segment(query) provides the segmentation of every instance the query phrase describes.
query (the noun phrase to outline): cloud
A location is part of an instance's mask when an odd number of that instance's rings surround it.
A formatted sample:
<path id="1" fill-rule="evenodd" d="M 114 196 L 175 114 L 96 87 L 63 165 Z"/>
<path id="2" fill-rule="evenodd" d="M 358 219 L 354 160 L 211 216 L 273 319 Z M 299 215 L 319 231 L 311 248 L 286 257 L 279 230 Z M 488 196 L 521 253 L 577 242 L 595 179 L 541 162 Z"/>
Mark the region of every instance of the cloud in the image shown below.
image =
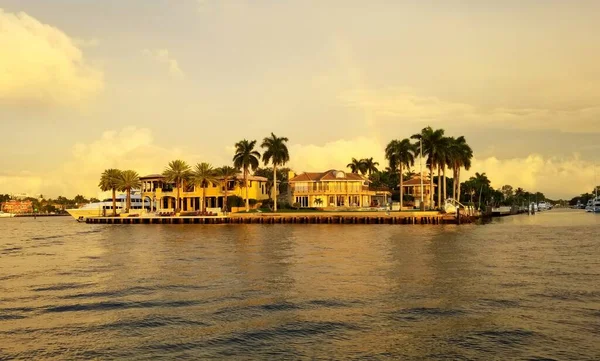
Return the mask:
<path id="1" fill-rule="evenodd" d="M 76 45 L 83 48 L 92 48 L 97 47 L 100 43 L 99 39 L 95 38 L 83 39 L 85 38 L 74 38 L 73 40 Z"/>
<path id="2" fill-rule="evenodd" d="M 532 154 L 524 157 L 502 160 L 492 157 L 477 159 L 473 158 L 471 171 L 463 171 L 460 180 L 464 181 L 476 172 L 486 173 L 491 181 L 493 187 L 498 188 L 506 184 L 532 191 L 540 191 L 551 197 L 570 198 L 583 192 L 589 192 L 594 186 L 594 167 L 593 163 L 583 160 L 576 154 L 569 157 L 546 157 L 536 154 Z M 385 145 L 375 138 L 359 137 L 346 140 L 342 139 L 326 143 L 322 145 L 310 145 L 293 144 L 289 148 L 291 158 L 289 166 L 297 172 L 308 171 L 322 171 L 330 169 L 345 170 L 352 157 L 358 158 L 371 157 L 380 163 L 379 169 L 384 169 L 388 164 L 384 156 Z M 418 162 L 413 168 L 418 172 L 419 168 Z M 600 177 L 597 182 L 600 183 Z"/>
<path id="3" fill-rule="evenodd" d="M 353 157 L 359 159 L 367 157 L 373 157 L 375 161 L 379 162 L 381 167 L 385 168 L 386 164 L 384 156 L 384 146 L 374 138 L 362 137 L 348 140 L 342 139 L 328 142 L 320 146 L 311 144 L 305 145 L 297 144 L 289 146 L 290 158 L 289 166 L 297 172 L 308 171 L 322 171 L 330 169 L 344 170 Z"/>
<path id="4" fill-rule="evenodd" d="M 492 157 L 481 159 L 473 159 L 471 171 L 466 173 L 467 177 L 475 173 L 473 172 L 485 173 L 491 181 L 493 187 L 498 188 L 508 183 L 514 187 L 520 187 L 530 191 L 540 191 L 551 197 L 570 198 L 581 193 L 591 191 L 595 183 L 600 185 L 600 178 L 596 178 L 594 164 L 581 159 L 578 154 L 563 158 L 551 157 L 546 158 L 536 154 L 532 154 L 526 157 L 502 160 Z"/>
<path id="5" fill-rule="evenodd" d="M 5 12 L 0 8 L 0 48 L 2 52 L 0 59 L 0 104 L 25 107 L 33 105 L 56 106 L 68 106 L 79 105 L 93 97 L 103 89 L 103 75 L 101 71 L 88 65 L 82 53 L 73 40 L 59 29 L 43 23 L 23 12 L 17 14 Z"/>
<path id="6" fill-rule="evenodd" d="M 381 123 L 402 121 L 415 123 L 448 122 L 465 126 L 486 126 L 522 129 L 549 129 L 572 133 L 579 133 L 600 132 L 600 106 L 594 106 L 582 108 L 557 110 L 536 108 L 491 108 L 479 107 L 469 104 L 449 101 L 435 97 L 418 95 L 412 90 L 405 88 L 388 88 L 379 90 L 361 89 L 356 89 L 344 92 L 338 98 L 345 106 L 367 112 L 375 117 Z"/>
<path id="7" fill-rule="evenodd" d="M 42 174 L 17 173 L 0 175 L 0 188 L 14 193 L 23 192 L 53 196 L 61 195 L 72 196 L 79 193 L 89 196 L 95 196 L 100 193 L 97 185 L 101 172 L 108 168 L 132 169 L 143 175 L 160 172 L 169 161 L 179 158 L 187 158 L 180 149 L 168 149 L 156 145 L 151 131 L 145 128 L 127 127 L 117 131 L 106 131 L 97 139 L 89 143 L 76 143 L 72 148 L 71 157 L 54 171 Z"/>
<path id="8" fill-rule="evenodd" d="M 78 193 L 88 196 L 96 196 L 100 193 L 97 187 L 99 176 L 103 170 L 108 168 L 131 169 L 135 170 L 141 175 L 161 172 L 169 161 L 176 159 L 182 159 L 193 165 L 199 160 L 210 162 L 216 166 L 223 164 L 230 164 L 233 147 L 224 147 L 222 152 L 214 152 L 207 156 L 196 155 L 182 149 L 165 148 L 156 144 L 152 132 L 144 128 L 129 127 L 116 131 L 106 131 L 99 138 L 87 143 L 78 143 L 72 146 L 71 157 L 54 171 L 42 174 L 35 174 L 24 172 L 0 172 L 0 187 L 4 192 L 37 194 L 41 193 L 48 196 L 66 195 L 71 197 Z M 581 159 L 577 154 L 565 158 L 545 157 L 535 154 L 524 157 L 500 160 L 494 157 L 482 158 L 473 158 L 471 171 L 463 171 L 462 182 L 476 172 L 487 174 L 495 188 L 508 184 L 531 191 L 540 191 L 552 198 L 570 198 L 583 192 L 589 192 L 594 186 L 594 167 L 592 163 Z M 322 171 L 330 169 L 345 170 L 352 157 L 356 158 L 373 157 L 381 170 L 388 165 L 384 157 L 385 145 L 376 138 L 370 137 L 359 137 L 352 139 L 340 139 L 319 145 L 313 144 L 289 144 L 290 158 L 288 165 L 298 173 L 304 171 Z M 418 162 L 413 169 L 419 170 Z"/>
<path id="9" fill-rule="evenodd" d="M 155 50 L 144 49 L 143 51 L 144 55 L 152 58 L 158 62 L 158 63 L 166 65 L 168 68 L 169 74 L 174 77 L 181 78 L 185 75 L 182 70 L 181 70 L 177 61 L 172 55 L 170 55 L 168 49 L 153 49 Z"/>

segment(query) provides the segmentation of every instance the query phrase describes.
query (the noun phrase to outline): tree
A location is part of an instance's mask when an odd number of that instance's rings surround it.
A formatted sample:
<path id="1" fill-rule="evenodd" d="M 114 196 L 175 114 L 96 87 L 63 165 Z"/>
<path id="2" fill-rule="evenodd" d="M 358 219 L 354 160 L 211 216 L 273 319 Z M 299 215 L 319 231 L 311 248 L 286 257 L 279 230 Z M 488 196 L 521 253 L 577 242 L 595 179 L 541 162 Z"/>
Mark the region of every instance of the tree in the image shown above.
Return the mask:
<path id="1" fill-rule="evenodd" d="M 182 160 L 174 160 L 169 163 L 167 167 L 163 172 L 163 176 L 165 176 L 167 182 L 173 182 L 177 190 L 176 195 L 176 204 L 175 211 L 178 212 L 180 211 L 180 189 L 183 188 L 183 184 L 185 180 L 189 179 L 191 172 L 190 166 L 186 162 Z"/>
<path id="2" fill-rule="evenodd" d="M 433 205 L 434 201 L 433 171 L 435 167 L 439 165 L 438 160 L 438 155 L 440 155 L 445 144 L 444 137 L 444 130 L 442 129 L 433 130 L 430 126 L 422 129 L 421 133 L 415 134 L 410 138 L 422 141 L 423 153 L 428 156 L 427 163 L 429 167 L 430 175 L 430 204 Z M 438 167 L 438 177 L 440 172 Z M 439 193 L 437 197 L 440 197 Z"/>
<path id="3" fill-rule="evenodd" d="M 249 171 L 257 169 L 259 165 L 259 161 L 261 157 L 260 153 L 253 148 L 256 146 L 256 140 L 250 141 L 243 139 L 235 144 L 236 151 L 233 159 L 234 167 L 243 171 L 244 182 L 246 191 L 245 198 L 246 211 L 249 212 L 249 196 L 248 198 L 249 186 L 248 181 Z"/>
<path id="4" fill-rule="evenodd" d="M 289 160 L 289 153 L 286 144 L 289 138 L 283 137 L 278 137 L 271 133 L 271 137 L 265 137 L 260 147 L 267 149 L 263 153 L 262 157 L 265 167 L 270 161 L 273 165 L 273 184 L 272 189 L 274 189 L 273 196 L 274 204 L 274 211 L 277 212 L 277 195 L 278 191 L 277 182 L 277 166 L 284 166 Z"/>
<path id="5" fill-rule="evenodd" d="M 366 173 L 370 176 L 373 172 L 377 172 L 378 171 L 377 166 L 379 166 L 379 163 L 373 160 L 373 156 L 369 158 L 364 158 L 359 161 L 363 166 L 363 171 Z"/>
<path id="6" fill-rule="evenodd" d="M 196 165 L 196 166 L 191 176 L 193 183 L 203 189 L 202 204 L 201 210 L 203 214 L 206 209 L 206 188 L 211 184 L 217 184 L 218 180 L 216 172 L 212 165 L 208 163 L 204 162 Z"/>
<path id="7" fill-rule="evenodd" d="M 317 206 L 321 206 L 323 204 L 323 200 L 320 198 L 316 198 L 314 201 Z"/>
<path id="8" fill-rule="evenodd" d="M 121 176 L 121 170 L 110 168 L 112 169 L 107 169 L 102 173 L 99 185 L 99 188 L 103 191 L 112 191 L 112 204 L 113 216 L 116 216 L 116 190 L 119 189 L 119 183 Z M 60 196 L 58 200 L 57 198 L 57 203 L 61 204 L 60 201 Z"/>
<path id="9" fill-rule="evenodd" d="M 403 180 L 403 172 L 405 166 L 409 168 L 415 164 L 415 155 L 416 151 L 415 146 L 411 143 L 409 139 L 404 139 L 402 140 L 393 140 L 386 146 L 385 153 L 386 160 L 388 159 L 391 169 L 398 169 L 399 186 L 400 196 L 400 210 L 402 210 L 404 197 Z"/>
<path id="10" fill-rule="evenodd" d="M 138 173 L 132 170 L 126 170 L 121 172 L 121 177 L 120 175 L 118 187 L 120 191 L 126 191 L 126 213 L 129 213 L 131 206 L 131 189 L 141 188 L 141 182 Z"/>
<path id="11" fill-rule="evenodd" d="M 216 169 L 216 176 L 222 180 L 224 184 L 224 211 L 227 212 L 228 210 L 228 185 L 231 180 L 235 180 L 238 173 L 236 169 L 232 167 L 228 166 L 223 166 L 223 167 Z"/>
<path id="12" fill-rule="evenodd" d="M 88 203 L 88 200 L 83 196 L 78 194 L 78 195 L 75 196 L 73 200 L 77 205 L 82 205 L 80 204 Z M 43 197 L 39 197 L 42 198 L 43 200 Z"/>
<path id="13" fill-rule="evenodd" d="M 350 168 L 352 173 L 356 173 L 356 174 L 360 173 L 364 175 L 366 173 L 366 169 L 365 164 L 363 160 L 359 160 L 353 157 L 351 163 L 347 164 L 347 168 Z"/>
<path id="14" fill-rule="evenodd" d="M 467 170 L 469 170 L 471 166 L 471 160 L 473 156 L 473 152 L 470 146 L 467 144 L 464 136 L 461 136 L 455 139 L 451 137 L 448 146 L 448 156 L 447 158 L 453 171 L 454 184 L 453 191 L 453 198 L 456 199 L 457 195 L 460 199 L 460 172 L 463 167 Z"/>

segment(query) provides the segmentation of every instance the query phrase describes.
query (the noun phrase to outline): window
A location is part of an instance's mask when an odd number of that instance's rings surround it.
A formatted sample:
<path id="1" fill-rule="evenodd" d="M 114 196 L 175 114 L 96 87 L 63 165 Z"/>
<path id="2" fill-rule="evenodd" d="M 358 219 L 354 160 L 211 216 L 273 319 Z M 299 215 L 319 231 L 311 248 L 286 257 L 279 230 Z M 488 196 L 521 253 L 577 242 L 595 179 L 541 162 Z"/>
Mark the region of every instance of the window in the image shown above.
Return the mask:
<path id="1" fill-rule="evenodd" d="M 308 196 L 296 196 L 295 199 L 296 203 L 300 204 L 300 207 L 308 207 Z"/>

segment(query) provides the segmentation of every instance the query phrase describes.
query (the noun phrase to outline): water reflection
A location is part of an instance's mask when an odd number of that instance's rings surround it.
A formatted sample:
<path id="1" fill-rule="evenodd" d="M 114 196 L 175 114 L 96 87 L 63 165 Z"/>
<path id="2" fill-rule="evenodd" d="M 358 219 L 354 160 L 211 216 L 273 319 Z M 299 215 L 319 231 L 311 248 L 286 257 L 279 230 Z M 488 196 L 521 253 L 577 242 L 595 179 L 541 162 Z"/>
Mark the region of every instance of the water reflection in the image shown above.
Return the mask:
<path id="1" fill-rule="evenodd" d="M 600 291 L 596 283 L 600 272 L 600 247 L 597 241 L 599 216 L 577 212 L 552 211 L 531 216 L 508 217 L 483 225 L 443 226 L 345 225 L 176 225 L 120 226 L 81 225 L 66 219 L 11 220 L 0 222 L 0 260 L 0 359 L 91 358 L 146 359 L 150 358 L 189 359 L 207 358 L 374 359 L 484 359 L 498 357 L 513 359 L 557 358 L 586 359 L 598 354 L 597 338 L 600 327 Z"/>

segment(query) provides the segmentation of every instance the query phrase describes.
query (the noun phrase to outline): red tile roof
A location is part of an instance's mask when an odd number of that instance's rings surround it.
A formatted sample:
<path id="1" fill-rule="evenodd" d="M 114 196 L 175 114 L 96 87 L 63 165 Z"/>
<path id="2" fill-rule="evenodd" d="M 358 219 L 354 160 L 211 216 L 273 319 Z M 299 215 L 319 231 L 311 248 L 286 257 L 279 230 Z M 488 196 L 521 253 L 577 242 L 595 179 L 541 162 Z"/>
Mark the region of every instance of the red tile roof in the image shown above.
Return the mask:
<path id="1" fill-rule="evenodd" d="M 414 186 L 419 185 L 419 187 L 421 183 L 421 179 L 419 176 L 415 176 L 409 180 L 403 182 L 403 186 Z M 425 178 L 424 176 L 423 181 L 424 186 L 425 186 L 429 187 L 430 183 L 429 179 L 426 176 Z M 436 187 L 437 186 L 434 182 L 434 187 Z"/>
<path id="2" fill-rule="evenodd" d="M 288 181 L 291 182 L 299 182 L 322 181 L 332 181 L 336 180 L 355 181 L 370 181 L 365 177 L 359 174 L 342 171 L 334 170 L 329 170 L 324 172 L 305 172 L 297 175 Z"/>

